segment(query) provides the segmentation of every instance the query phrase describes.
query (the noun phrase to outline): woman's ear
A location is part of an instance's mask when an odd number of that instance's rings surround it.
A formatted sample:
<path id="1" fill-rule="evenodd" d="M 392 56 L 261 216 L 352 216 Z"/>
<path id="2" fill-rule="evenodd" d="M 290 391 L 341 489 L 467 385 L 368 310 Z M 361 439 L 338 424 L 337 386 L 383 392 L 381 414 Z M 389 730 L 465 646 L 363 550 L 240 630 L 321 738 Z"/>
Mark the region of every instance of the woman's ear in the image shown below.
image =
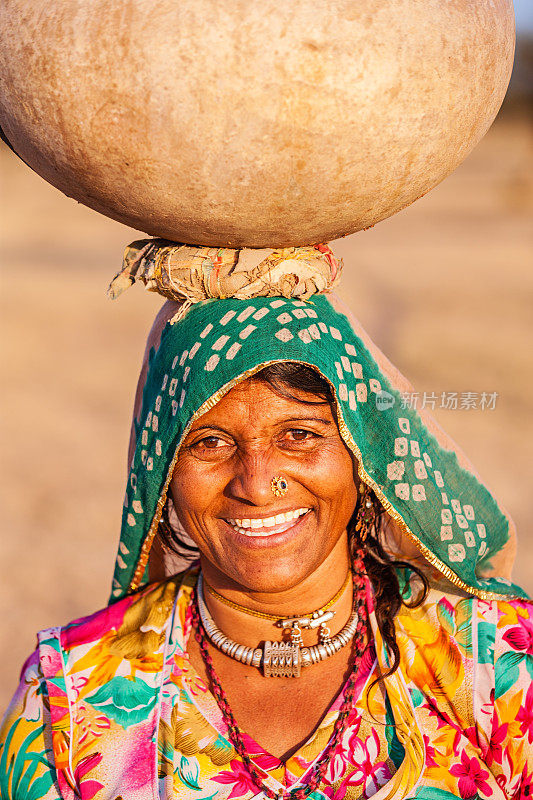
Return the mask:
<path id="1" fill-rule="evenodd" d="M 191 560 L 179 555 L 166 545 L 157 534 L 151 548 L 148 565 L 150 582 L 164 580 L 185 570 L 190 566 Z M 168 512 L 168 520 L 172 532 L 176 534 L 176 538 L 194 548 L 195 544 L 185 531 L 177 515 L 171 494 L 170 487 L 166 505 Z"/>

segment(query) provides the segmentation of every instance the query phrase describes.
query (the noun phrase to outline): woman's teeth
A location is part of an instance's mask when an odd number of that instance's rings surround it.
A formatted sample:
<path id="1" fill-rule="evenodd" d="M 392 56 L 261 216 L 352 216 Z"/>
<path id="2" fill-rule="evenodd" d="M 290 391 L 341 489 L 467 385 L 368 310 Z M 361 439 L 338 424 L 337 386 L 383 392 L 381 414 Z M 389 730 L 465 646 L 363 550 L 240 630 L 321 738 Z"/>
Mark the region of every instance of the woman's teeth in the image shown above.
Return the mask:
<path id="1" fill-rule="evenodd" d="M 308 512 L 310 508 L 301 508 L 290 511 L 267 518 L 258 518 L 228 519 L 226 520 L 235 530 L 244 535 L 249 536 L 267 536 L 284 531 L 293 525 L 295 521 Z"/>

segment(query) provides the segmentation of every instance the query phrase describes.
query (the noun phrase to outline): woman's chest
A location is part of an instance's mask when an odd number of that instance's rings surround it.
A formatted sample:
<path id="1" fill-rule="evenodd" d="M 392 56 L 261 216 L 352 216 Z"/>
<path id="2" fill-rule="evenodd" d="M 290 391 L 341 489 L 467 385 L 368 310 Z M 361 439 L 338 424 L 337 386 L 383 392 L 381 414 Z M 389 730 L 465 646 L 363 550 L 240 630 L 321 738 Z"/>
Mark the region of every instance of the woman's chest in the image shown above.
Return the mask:
<path id="1" fill-rule="evenodd" d="M 262 796 L 261 783 L 276 796 L 296 791 L 299 786 L 317 785 L 313 797 L 355 796 L 370 797 L 389 781 L 403 757 L 403 750 L 394 732 L 393 719 L 386 707 L 383 691 L 377 686 L 372 693 L 372 719 L 368 709 L 368 690 L 375 676 L 376 659 L 373 647 L 369 649 L 356 683 L 353 699 L 349 706 L 345 702 L 345 684 L 325 705 L 320 705 L 320 715 L 314 716 L 317 706 L 308 688 L 294 688 L 295 697 L 283 714 L 277 705 L 283 701 L 283 690 L 272 690 L 272 696 L 241 690 L 242 698 L 236 707 L 255 708 L 255 719 L 260 719 L 262 739 L 253 734 L 253 728 L 241 727 L 245 754 L 231 743 L 226 717 L 203 681 L 186 658 L 181 661 L 172 682 L 173 690 L 164 699 L 160 721 L 158 751 L 163 755 L 159 771 L 159 796 L 166 799 L 196 796 L 200 798 L 249 798 Z M 282 762 L 276 752 L 287 728 L 293 742 L 303 719 L 310 727 L 288 757 Z M 253 781 L 247 760 L 261 779 Z M 266 746 L 267 735 L 275 747 Z M 319 701 L 324 704 L 324 692 Z"/>
<path id="2" fill-rule="evenodd" d="M 305 744 L 340 694 L 350 673 L 350 653 L 348 647 L 324 662 L 302 671 L 298 678 L 265 678 L 260 670 L 235 662 L 218 652 L 212 653 L 218 684 L 217 691 L 222 690 L 227 701 L 223 715 L 226 724 L 234 723 L 267 752 L 280 759 L 287 759 Z M 188 652 L 191 668 L 207 686 L 208 680 L 202 657 L 197 644 L 189 639 Z M 368 676 L 372 668 L 373 655 L 369 654 L 363 665 L 364 675 Z M 212 717 L 216 717 L 216 709 L 208 710 Z"/>
<path id="3" fill-rule="evenodd" d="M 254 764 L 271 796 L 287 796 L 299 787 L 308 786 L 319 763 L 326 765 L 312 798 L 353 798 L 447 800 L 451 797 L 504 798 L 510 780 L 521 779 L 511 764 L 514 757 L 499 735 L 508 721 L 499 719 L 492 742 L 481 741 L 471 713 L 472 675 L 468 669 L 452 671 L 442 653 L 434 662 L 440 669 L 432 670 L 427 647 L 383 683 L 374 686 L 372 669 L 361 673 L 356 694 L 334 748 L 331 744 L 342 705 L 342 692 L 334 699 L 311 736 L 283 764 L 259 736 L 252 736 L 243 723 L 245 753 L 237 752 L 229 737 L 227 721 L 201 675 L 191 666 L 183 640 L 172 646 L 162 646 L 162 661 L 137 662 L 129 675 L 117 675 L 89 696 L 82 678 L 67 680 L 76 736 L 71 745 L 71 762 L 83 800 L 172 800 L 186 797 L 201 800 L 248 800 L 265 794 L 251 778 L 249 763 Z M 290 717 L 277 717 L 267 695 L 257 697 L 243 688 L 241 702 L 247 709 L 259 703 L 265 726 L 274 739 L 282 726 L 290 725 Z M 303 717 L 313 697 L 304 692 L 290 711 Z M 58 737 L 65 727 L 58 708 Z M 63 756 L 58 745 L 55 763 Z"/>
<path id="4" fill-rule="evenodd" d="M 460 731 L 458 726 L 443 722 L 443 717 L 435 716 L 435 707 L 419 714 L 416 721 L 419 737 L 408 739 L 399 733 L 387 698 L 381 695 L 371 703 L 372 717 L 363 710 L 362 703 L 354 708 L 335 747 L 327 754 L 326 767 L 311 796 L 315 800 L 320 798 L 394 800 L 402 799 L 433 800 L 473 797 L 501 800 L 507 797 L 501 784 L 488 768 L 472 730 Z M 223 722 L 206 697 L 196 694 L 201 687 L 190 685 L 190 690 L 177 694 L 160 721 L 158 746 L 159 758 L 158 800 L 182 800 L 196 797 L 200 800 L 244 800 L 271 796 L 252 780 L 249 767 L 230 742 Z M 248 734 L 243 735 L 248 757 L 263 779 L 263 786 L 279 797 L 289 798 L 300 787 L 310 783 L 334 733 L 339 710 L 333 706 L 307 741 L 283 763 Z M 273 718 L 271 729 L 275 733 L 276 723 Z"/>
<path id="5" fill-rule="evenodd" d="M 284 690 L 272 688 L 270 696 L 258 691 L 253 685 L 232 693 L 233 711 L 243 733 L 245 755 L 231 744 L 226 716 L 185 653 L 175 663 L 163 697 L 159 730 L 159 800 L 196 797 L 200 800 L 248 800 L 266 795 L 251 777 L 247 758 L 263 778 L 263 786 L 280 797 L 312 783 L 319 763 L 325 764 L 312 797 L 390 800 L 400 798 L 427 798 L 433 800 L 447 800 L 451 797 L 505 798 L 502 787 L 487 765 L 495 755 L 484 750 L 467 708 L 460 699 L 471 690 L 470 676 L 464 675 L 463 693 L 455 689 L 456 706 L 445 695 L 423 694 L 419 685 L 400 670 L 384 683 L 377 683 L 375 650 L 369 647 L 368 657 L 363 664 L 354 696 L 343 723 L 339 726 L 344 694 L 340 690 L 323 710 L 318 727 L 314 716 L 311 735 L 305 736 L 286 760 L 281 762 L 274 746 L 283 740 L 284 726 L 290 726 L 293 714 L 292 737 L 300 719 L 311 719 L 309 708 L 316 712 L 309 686 L 303 690 L 293 689 L 294 701 L 280 714 Z M 261 719 L 260 735 L 255 734 L 253 719 L 238 713 L 242 709 L 254 712 L 254 719 Z"/>

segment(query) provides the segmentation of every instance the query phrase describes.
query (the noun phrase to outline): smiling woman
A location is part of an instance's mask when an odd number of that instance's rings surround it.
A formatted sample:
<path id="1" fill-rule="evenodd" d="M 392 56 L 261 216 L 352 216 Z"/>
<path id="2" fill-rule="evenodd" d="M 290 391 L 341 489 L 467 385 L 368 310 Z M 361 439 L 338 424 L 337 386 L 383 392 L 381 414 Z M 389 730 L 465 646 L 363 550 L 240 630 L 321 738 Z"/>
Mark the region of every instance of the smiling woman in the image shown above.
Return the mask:
<path id="1" fill-rule="evenodd" d="M 421 798 L 425 800 L 526 797 L 533 790 L 532 643 L 531 605 L 509 578 L 515 535 L 513 523 L 461 452 L 425 412 L 402 406 L 401 395 L 409 386 L 332 296 L 310 292 L 302 300 L 262 286 L 246 298 L 200 299 L 184 306 L 172 301 L 163 306 L 150 335 L 137 394 L 121 534 L 109 607 L 90 617 L 41 632 L 5 720 L 0 747 L 1 798 L 110 800 L 264 798 Z M 338 266 L 328 248 L 318 246 L 313 256 L 334 272 Z M 301 252 L 280 251 L 289 274 Z"/>
<path id="2" fill-rule="evenodd" d="M 332 642 L 351 613 L 350 548 L 358 539 L 351 525 L 358 499 L 352 457 L 339 433 L 335 417 L 334 394 L 329 384 L 309 367 L 288 362 L 269 366 L 236 386 L 194 424 L 182 445 L 170 487 L 170 498 L 182 525 L 196 545 L 202 560 L 202 579 L 219 625 L 247 648 L 238 659 L 243 664 L 257 642 L 272 638 L 272 622 L 290 618 L 295 609 L 323 609 L 330 613 L 316 616 L 316 628 Z M 287 693 L 287 685 L 266 686 L 260 674 L 237 668 L 218 653 L 213 656 L 242 726 L 273 755 L 287 759 L 304 743 L 346 681 L 353 653 L 347 648 L 329 664 L 321 664 L 305 680 L 310 699 L 303 714 L 298 691 Z M 255 704 L 239 703 L 243 682 L 261 704 L 272 702 L 279 688 L 276 716 L 258 717 Z M 207 682 L 214 681 L 198 646 L 190 642 L 191 662 Z M 309 622 L 297 635 L 302 645 L 311 643 L 317 636 Z M 270 476 L 282 472 L 285 492 L 274 492 Z M 172 549 L 180 540 L 167 526 L 166 545 Z M 388 577 L 399 608 L 401 599 L 392 571 Z M 295 640 L 295 624 L 287 621 L 286 628 Z M 379 555 L 384 574 L 387 557 L 382 550 Z M 335 652 L 349 643 L 348 637 Z M 283 666 L 290 678 L 289 664 Z"/>
<path id="3" fill-rule="evenodd" d="M 193 425 L 182 446 L 170 486 L 173 502 L 179 510 L 180 521 L 209 563 L 207 577 L 218 584 L 225 578 L 254 591 L 276 593 L 292 590 L 296 606 L 305 607 L 304 598 L 309 589 L 301 584 L 317 571 L 322 585 L 318 592 L 334 595 L 348 568 L 347 551 L 334 573 L 322 576 L 321 569 L 339 542 L 355 507 L 356 493 L 352 460 L 335 423 L 332 410 L 327 402 L 317 405 L 314 397 L 301 392 L 299 400 L 283 397 L 262 380 L 250 379 L 235 387 Z M 272 476 L 284 475 L 288 489 L 284 497 L 276 497 L 271 488 Z M 298 585 L 300 597 L 293 593 Z"/>

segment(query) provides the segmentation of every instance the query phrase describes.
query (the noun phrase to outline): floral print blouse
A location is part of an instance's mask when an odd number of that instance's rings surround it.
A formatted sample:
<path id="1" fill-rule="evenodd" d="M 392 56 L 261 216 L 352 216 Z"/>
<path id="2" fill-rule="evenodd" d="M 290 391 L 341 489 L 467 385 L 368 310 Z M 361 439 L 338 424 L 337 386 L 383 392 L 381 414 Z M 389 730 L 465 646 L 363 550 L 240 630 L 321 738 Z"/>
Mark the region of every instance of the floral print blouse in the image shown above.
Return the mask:
<path id="1" fill-rule="evenodd" d="M 89 617 L 39 633 L 39 647 L 25 665 L 19 687 L 8 710 L 0 734 L 0 797 L 4 800 L 160 800 L 191 798 L 199 800 L 247 800 L 266 796 L 254 784 L 228 738 L 226 726 L 214 697 L 189 663 L 186 648 L 191 629 L 189 603 L 198 572 L 192 570 L 184 575 L 149 587 Z M 367 595 L 373 634 L 358 675 L 356 698 L 345 735 L 330 761 L 324 781 L 311 797 L 438 800 L 486 798 L 498 800 L 533 797 L 533 635 L 532 606 L 528 601 L 488 602 L 450 592 L 450 587 L 433 587 L 422 607 L 402 610 L 395 621 L 401 656 L 400 668 L 381 683 L 374 684 L 378 668 L 386 669 L 387 658 L 373 612 L 373 594 L 368 584 Z M 285 794 L 302 784 L 329 740 L 343 697 L 342 690 L 309 740 L 284 763 L 247 736 L 247 746 L 268 787 Z"/>

